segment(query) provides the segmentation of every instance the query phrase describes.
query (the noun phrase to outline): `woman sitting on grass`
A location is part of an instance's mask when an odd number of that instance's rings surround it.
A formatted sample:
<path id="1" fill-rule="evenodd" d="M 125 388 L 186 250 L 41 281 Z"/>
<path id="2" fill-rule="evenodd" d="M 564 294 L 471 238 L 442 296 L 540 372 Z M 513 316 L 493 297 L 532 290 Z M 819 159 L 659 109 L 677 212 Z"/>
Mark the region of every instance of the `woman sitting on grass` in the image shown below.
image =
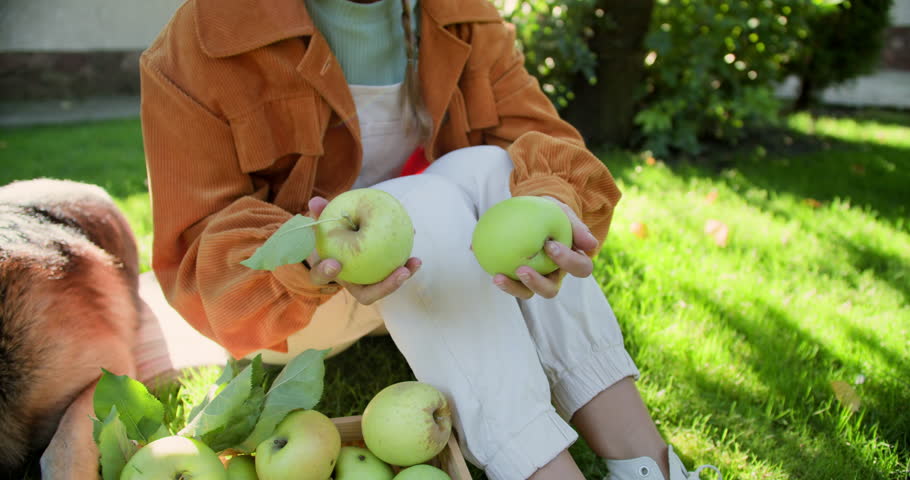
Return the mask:
<path id="1" fill-rule="evenodd" d="M 335 354 L 370 332 L 386 327 L 418 379 L 436 386 L 450 398 L 455 410 L 455 425 L 468 459 L 493 479 L 584 479 L 567 449 L 581 434 L 596 453 L 607 460 L 611 478 L 693 478 L 658 433 L 634 385 L 638 370 L 624 347 L 617 320 L 592 274 L 592 260 L 606 236 L 619 193 L 609 171 L 585 146 L 576 129 L 561 120 L 516 51 L 514 33 L 487 0 L 358 1 L 344 0 L 193 0 L 185 3 L 142 58 L 142 118 L 154 217 L 153 268 L 170 303 L 199 331 L 220 343 L 237 358 L 264 352 L 265 361 L 280 362 L 307 348 L 332 348 Z M 343 266 L 336 260 L 315 258 L 266 273 L 239 264 L 295 213 L 318 216 L 329 199 L 347 190 L 368 185 L 389 192 L 404 204 L 416 228 L 413 258 L 378 284 L 358 286 L 335 280 Z M 469 246 L 477 217 L 497 202 L 518 195 L 542 196 L 558 204 L 572 218 L 573 245 L 548 242 L 547 252 L 561 269 L 547 277 L 520 266 L 517 282 L 499 273 L 492 278 L 477 265 Z M 401 176 L 407 159 L 426 159 L 430 166 L 421 175 Z"/>

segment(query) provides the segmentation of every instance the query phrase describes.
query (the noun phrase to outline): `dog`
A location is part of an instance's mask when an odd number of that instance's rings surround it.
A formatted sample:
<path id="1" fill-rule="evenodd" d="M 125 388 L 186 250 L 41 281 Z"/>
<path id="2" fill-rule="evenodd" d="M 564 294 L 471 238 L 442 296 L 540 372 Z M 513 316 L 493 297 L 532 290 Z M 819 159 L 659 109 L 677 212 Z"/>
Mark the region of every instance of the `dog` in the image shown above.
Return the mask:
<path id="1" fill-rule="evenodd" d="M 0 188 L 0 413 L 0 472 L 8 472 L 10 479 L 40 456 L 42 479 L 98 479 L 98 452 L 92 437 L 93 395 L 102 367 L 116 374 L 136 375 L 135 347 L 144 306 L 139 294 L 139 269 L 136 239 L 129 225 L 108 194 L 98 186 L 64 180 L 40 179 L 14 182 Z"/>

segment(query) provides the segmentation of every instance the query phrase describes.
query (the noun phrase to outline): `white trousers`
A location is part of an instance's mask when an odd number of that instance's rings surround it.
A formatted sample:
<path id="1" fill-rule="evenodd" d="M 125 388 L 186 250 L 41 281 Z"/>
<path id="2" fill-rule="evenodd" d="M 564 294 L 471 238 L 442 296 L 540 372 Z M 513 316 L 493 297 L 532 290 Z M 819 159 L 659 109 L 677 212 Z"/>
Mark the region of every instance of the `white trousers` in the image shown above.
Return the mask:
<path id="1" fill-rule="evenodd" d="M 310 325 L 289 339 L 289 354 L 282 359 L 279 354 L 264 352 L 266 361 L 282 361 L 307 348 L 333 348 L 339 351 L 384 323 L 417 378 L 440 389 L 452 402 L 456 427 L 465 456 L 494 480 L 526 479 L 578 439 L 567 420 L 596 395 L 625 376 L 637 377 L 639 372 L 624 347 L 623 338 L 614 315 L 594 277 L 580 279 L 567 275 L 557 298 L 519 300 L 499 290 L 478 264 L 469 248 L 476 219 L 491 206 L 509 197 L 508 179 L 513 165 L 505 149 L 483 145 L 452 152 L 435 161 L 424 174 L 393 179 L 374 186 L 398 197 L 410 214 L 416 231 L 413 255 L 423 260 L 421 269 L 393 294 L 369 307 L 361 306 L 344 291 L 321 307 Z"/>

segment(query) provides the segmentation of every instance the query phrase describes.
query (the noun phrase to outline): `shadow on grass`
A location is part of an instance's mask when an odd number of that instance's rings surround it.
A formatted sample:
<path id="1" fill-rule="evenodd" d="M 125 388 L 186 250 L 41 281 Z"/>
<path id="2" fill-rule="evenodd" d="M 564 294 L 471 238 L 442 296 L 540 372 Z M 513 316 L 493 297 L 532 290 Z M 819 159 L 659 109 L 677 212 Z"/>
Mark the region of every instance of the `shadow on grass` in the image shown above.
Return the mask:
<path id="1" fill-rule="evenodd" d="M 910 463 L 910 413 L 905 409 L 910 402 L 910 390 L 904 377 L 910 370 L 907 358 L 881 344 L 868 332 L 856 327 L 844 327 L 852 340 L 882 359 L 895 374 L 890 378 L 872 378 L 857 388 L 863 401 L 861 416 L 842 413 L 830 384 L 845 372 L 862 373 L 865 369 L 862 359 L 855 360 L 841 356 L 778 305 L 770 304 L 756 296 L 745 299 L 753 305 L 745 314 L 737 305 L 727 305 L 713 298 L 712 293 L 693 285 L 679 285 L 679 295 L 688 305 L 701 307 L 717 320 L 709 328 L 727 328 L 746 344 L 737 363 L 746 367 L 760 386 L 761 393 L 738 388 L 736 383 L 710 374 L 687 352 L 673 351 L 670 371 L 653 364 L 649 369 L 656 382 L 690 386 L 693 391 L 685 393 L 684 418 L 659 419 L 667 423 L 707 419 L 707 424 L 716 432 L 730 431 L 738 446 L 754 461 L 765 461 L 788 472 L 789 478 L 814 479 L 841 478 L 846 471 L 849 478 L 884 478 L 874 456 L 866 453 L 874 441 L 884 441 L 896 452 L 900 462 Z M 629 352 L 637 359 L 644 342 L 634 327 L 634 312 L 627 316 L 618 311 Z M 631 255 L 616 255 L 610 268 L 626 270 L 645 282 L 648 269 Z M 843 425 L 844 415 L 858 427 L 846 431 L 865 438 L 867 446 L 849 445 Z M 603 286 L 605 272 L 596 273 Z M 681 452 L 687 464 L 692 465 L 692 459 Z M 684 376 L 673 383 L 671 376 Z M 859 261 L 877 262 L 864 257 Z M 831 468 L 827 473 L 818 468 Z"/>
<path id="2" fill-rule="evenodd" d="M 710 423 L 720 430 L 727 428 L 738 438 L 738 443 L 750 452 L 750 457 L 777 463 L 794 478 L 827 478 L 838 471 L 850 471 L 850 478 L 884 478 L 873 457 L 860 455 L 860 450 L 850 445 L 839 425 L 840 415 L 829 382 L 835 378 L 824 373 L 830 369 L 862 372 L 862 364 L 850 364 L 827 347 L 823 341 L 800 328 L 798 321 L 779 308 L 755 298 L 750 300 L 760 313 L 756 315 L 742 315 L 738 309 L 713 301 L 708 293 L 693 287 L 684 287 L 686 302 L 698 304 L 711 311 L 751 347 L 742 363 L 749 366 L 768 393 L 760 396 L 737 388 L 734 384 L 721 381 L 703 372 L 688 356 L 677 360 L 689 364 L 685 371 L 693 377 L 693 383 L 703 394 L 688 398 L 689 407 L 711 416 Z M 877 429 L 879 439 L 903 447 L 906 458 L 907 427 L 910 418 L 901 406 L 910 402 L 910 396 L 892 384 L 892 388 L 880 389 L 862 388 L 863 414 L 860 427 L 865 437 Z M 730 411 L 729 406 L 734 404 L 739 411 L 746 410 L 746 418 Z M 824 465 L 835 470 L 827 473 L 816 470 Z M 829 407 L 835 410 L 826 415 L 818 415 L 813 412 L 826 411 Z M 866 334 L 864 343 L 874 341 Z"/>
<path id="3" fill-rule="evenodd" d="M 678 177 L 685 179 L 696 177 L 709 178 L 726 183 L 731 188 L 744 181 L 755 188 L 781 193 L 788 193 L 797 198 L 812 199 L 825 203 L 838 199 L 849 200 L 853 206 L 865 206 L 902 231 L 910 232 L 907 192 L 907 186 L 910 182 L 910 148 L 883 144 L 872 141 L 853 141 L 822 134 L 807 134 L 792 128 L 780 127 L 752 130 L 739 145 L 731 146 L 709 144 L 704 155 L 693 157 L 680 154 L 664 159 Z M 883 111 L 862 111 L 828 110 L 823 113 L 830 116 L 849 118 L 860 123 L 865 121 L 894 126 L 910 127 L 910 113 Z M 632 173 L 638 162 L 624 160 L 621 153 L 616 164 L 608 164 L 615 176 L 633 184 Z M 731 170 L 738 172 L 736 176 L 720 175 Z"/>

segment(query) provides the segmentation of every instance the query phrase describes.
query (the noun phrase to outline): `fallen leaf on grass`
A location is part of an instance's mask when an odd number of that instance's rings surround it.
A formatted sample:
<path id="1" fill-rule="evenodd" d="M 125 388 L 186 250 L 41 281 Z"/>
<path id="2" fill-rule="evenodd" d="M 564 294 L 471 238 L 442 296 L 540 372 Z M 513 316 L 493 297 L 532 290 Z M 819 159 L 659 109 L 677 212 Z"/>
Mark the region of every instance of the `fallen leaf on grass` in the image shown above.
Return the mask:
<path id="1" fill-rule="evenodd" d="M 812 208 L 818 208 L 822 206 L 822 203 L 815 199 L 811 198 L 806 198 L 805 200 L 804 198 L 804 203 Z"/>
<path id="2" fill-rule="evenodd" d="M 716 245 L 723 247 L 727 246 L 729 234 L 729 228 L 725 223 L 715 219 L 711 219 L 706 222 L 704 229 L 704 233 L 712 237 Z"/>
<path id="3" fill-rule="evenodd" d="M 717 190 L 713 190 L 706 195 L 704 200 L 706 205 L 711 205 L 715 203 L 719 195 Z"/>
<path id="4" fill-rule="evenodd" d="M 642 239 L 648 238 L 649 233 L 646 224 L 639 222 L 633 222 L 630 226 L 630 230 L 632 234 Z"/>
<path id="5" fill-rule="evenodd" d="M 837 399 L 841 404 L 848 407 L 852 412 L 858 412 L 862 403 L 857 393 L 853 387 L 844 381 L 832 381 L 831 385 Z"/>

